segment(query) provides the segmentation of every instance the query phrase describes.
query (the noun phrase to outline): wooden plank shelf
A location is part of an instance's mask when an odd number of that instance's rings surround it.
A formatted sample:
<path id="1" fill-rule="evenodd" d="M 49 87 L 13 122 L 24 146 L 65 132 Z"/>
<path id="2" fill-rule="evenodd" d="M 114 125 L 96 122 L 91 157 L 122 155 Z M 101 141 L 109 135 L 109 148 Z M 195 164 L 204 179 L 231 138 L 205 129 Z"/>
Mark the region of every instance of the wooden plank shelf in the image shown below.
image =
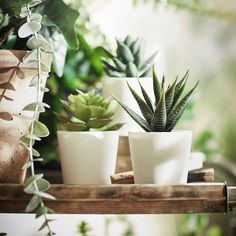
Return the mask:
<path id="1" fill-rule="evenodd" d="M 46 205 L 53 209 L 57 213 L 95 214 L 152 214 L 204 213 L 224 213 L 228 211 L 228 206 L 232 207 L 236 204 L 236 200 L 235 188 L 229 188 L 225 183 L 192 183 L 192 184 L 169 186 L 146 185 L 128 184 L 123 185 L 119 184 L 113 185 L 52 185 L 48 192 L 57 198 L 57 200 L 45 200 Z M 14 184 L 0 184 L 0 213 L 24 213 L 25 206 L 31 197 L 23 192 L 23 186 Z M 228 203 L 230 198 L 231 205 Z"/>

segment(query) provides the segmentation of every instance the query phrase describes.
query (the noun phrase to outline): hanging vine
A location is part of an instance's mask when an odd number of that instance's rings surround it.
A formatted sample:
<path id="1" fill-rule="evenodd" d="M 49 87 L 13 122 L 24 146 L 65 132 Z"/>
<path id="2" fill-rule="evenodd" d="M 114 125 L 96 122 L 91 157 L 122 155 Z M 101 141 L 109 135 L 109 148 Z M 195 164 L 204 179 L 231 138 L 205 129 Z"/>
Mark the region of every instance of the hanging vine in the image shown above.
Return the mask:
<path id="1" fill-rule="evenodd" d="M 33 113 L 29 128 L 28 133 L 20 138 L 20 144 L 27 148 L 29 155 L 29 160 L 23 167 L 24 170 L 30 168 L 31 172 L 31 176 L 29 177 L 24 185 L 24 192 L 25 192 L 33 196 L 27 205 L 25 211 L 28 212 L 32 212 L 36 210 L 36 218 L 43 217 L 44 221 L 39 230 L 39 231 L 47 227 L 48 235 L 55 235 L 50 226 L 51 219 L 48 219 L 47 214 L 53 213 L 53 209 L 47 208 L 43 201 L 43 198 L 54 200 L 54 197 L 46 192 L 49 188 L 50 184 L 47 180 L 43 178 L 43 174 L 35 174 L 34 162 L 43 160 L 38 152 L 33 147 L 35 141 L 40 141 L 42 137 L 48 136 L 49 132 L 46 126 L 38 120 L 39 113 L 44 112 L 45 108 L 49 108 L 49 106 L 41 101 L 41 96 L 43 92 L 47 92 L 49 90 L 43 86 L 43 80 L 50 70 L 50 64 L 41 59 L 44 54 L 50 54 L 52 50 L 51 46 L 43 36 L 38 33 L 41 28 L 41 24 L 42 16 L 31 12 L 31 8 L 37 5 L 42 1 L 38 0 L 34 0 L 22 7 L 20 15 L 21 18 L 26 18 L 26 22 L 19 28 L 18 33 L 19 37 L 24 38 L 31 36 L 27 42 L 28 49 L 32 49 L 22 59 L 23 63 L 31 63 L 37 65 L 37 75 L 31 79 L 30 86 L 36 88 L 36 101 L 24 107 L 22 111 L 27 111 Z"/>

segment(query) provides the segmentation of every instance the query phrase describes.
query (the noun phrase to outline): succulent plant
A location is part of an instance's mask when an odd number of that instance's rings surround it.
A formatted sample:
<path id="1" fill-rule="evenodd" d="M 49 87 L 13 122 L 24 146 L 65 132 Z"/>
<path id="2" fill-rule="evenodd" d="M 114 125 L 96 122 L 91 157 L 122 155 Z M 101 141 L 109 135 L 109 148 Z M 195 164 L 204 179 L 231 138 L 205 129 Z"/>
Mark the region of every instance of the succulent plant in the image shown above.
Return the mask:
<path id="1" fill-rule="evenodd" d="M 180 81 L 177 76 L 175 81 L 171 84 L 165 90 L 165 79 L 164 75 L 161 83 L 160 83 L 153 67 L 153 89 L 155 100 L 154 104 L 150 98 L 147 91 L 143 87 L 139 81 L 139 83 L 143 97 L 143 98 L 138 95 L 131 87 L 127 82 L 127 84 L 139 107 L 143 116 L 143 118 L 115 97 L 118 102 L 123 108 L 145 131 L 150 132 L 170 132 L 175 126 L 179 120 L 188 104 L 191 96 L 193 92 L 197 86 L 199 82 L 192 88 L 183 96 L 182 95 L 189 75 L 189 71 L 187 71 Z"/>
<path id="2" fill-rule="evenodd" d="M 115 101 L 111 100 L 100 95 L 97 95 L 93 92 L 84 93 L 78 90 L 77 89 L 78 95 L 68 95 L 68 101 L 61 101 L 63 106 L 67 112 L 68 115 L 63 115 L 55 113 L 58 119 L 64 128 L 69 131 L 91 131 L 95 130 L 106 131 L 117 130 L 122 127 L 123 124 L 120 123 L 112 125 L 108 125 L 111 123 L 113 114 L 116 107 Z"/>
<path id="3" fill-rule="evenodd" d="M 104 64 L 105 68 L 104 68 L 107 74 L 112 77 L 137 77 L 137 75 L 140 77 L 146 77 L 150 72 L 152 63 L 157 53 L 156 52 L 148 58 L 144 58 L 143 53 L 141 47 L 140 38 L 134 39 L 133 40 L 131 36 L 127 36 L 124 41 L 117 40 L 116 56 L 115 56 L 104 48 L 101 49 L 107 57 L 102 59 Z"/>

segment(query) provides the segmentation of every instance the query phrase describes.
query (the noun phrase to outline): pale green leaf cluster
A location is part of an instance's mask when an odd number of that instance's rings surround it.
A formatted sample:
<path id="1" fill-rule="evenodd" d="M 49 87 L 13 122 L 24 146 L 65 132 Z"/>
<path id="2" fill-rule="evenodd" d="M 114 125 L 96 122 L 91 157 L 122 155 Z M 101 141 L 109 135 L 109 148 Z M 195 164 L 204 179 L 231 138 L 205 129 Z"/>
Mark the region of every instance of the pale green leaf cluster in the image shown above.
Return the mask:
<path id="1" fill-rule="evenodd" d="M 118 102 L 124 109 L 144 130 L 148 132 L 170 132 L 174 128 L 181 117 L 183 113 L 189 102 L 189 100 L 198 83 L 183 96 L 184 89 L 189 75 L 189 70 L 179 81 L 178 78 L 165 89 L 165 80 L 164 75 L 161 84 L 159 81 L 153 67 L 153 91 L 155 99 L 154 103 L 150 98 L 149 92 L 144 89 L 140 82 L 139 83 L 143 98 L 135 91 L 132 88 L 128 83 L 128 86 L 140 109 L 143 117 L 140 116 L 135 112 L 123 103 L 117 98 L 116 99 Z"/>
<path id="2" fill-rule="evenodd" d="M 36 211 L 35 219 L 36 218 L 38 218 L 46 215 L 47 214 L 51 214 L 55 212 L 51 209 L 45 206 L 42 202 L 42 197 L 51 200 L 55 200 L 55 198 L 51 195 L 45 192 L 46 191 L 50 188 L 50 184 L 47 180 L 43 178 L 43 174 L 37 174 L 30 177 L 29 177 L 24 186 L 24 192 L 28 194 L 32 194 L 33 195 L 26 207 L 25 212 L 29 213 L 35 211 Z M 51 220 L 50 220 L 46 218 L 43 223 L 39 229 L 40 230 L 45 229 L 43 228 L 48 227 L 49 229 L 48 235 L 55 235 L 55 233 L 51 231 L 51 230 L 48 224 Z"/>
<path id="3" fill-rule="evenodd" d="M 134 40 L 131 36 L 127 36 L 124 41 L 117 40 L 117 44 L 116 55 L 114 55 L 103 48 L 102 49 L 106 57 L 102 59 L 104 64 L 106 73 L 112 77 L 137 77 L 135 76 L 143 77 L 147 76 L 150 72 L 151 66 L 157 53 L 156 52 L 148 58 L 144 58 L 143 52 L 139 38 L 135 39 Z"/>
<path id="4" fill-rule="evenodd" d="M 41 230 L 46 227 L 48 231 L 48 235 L 52 235 L 56 234 L 51 230 L 49 223 L 51 220 L 48 219 L 46 214 L 54 212 L 44 205 L 43 198 L 54 200 L 56 199 L 45 191 L 49 190 L 50 185 L 48 181 L 44 179 L 42 174 L 35 174 L 34 166 L 34 162 L 42 161 L 42 159 L 39 152 L 33 148 L 34 143 L 49 135 L 49 130 L 42 122 L 38 121 L 38 117 L 39 113 L 44 112 L 45 108 L 49 108 L 49 105 L 39 101 L 41 92 L 46 92 L 49 90 L 43 86 L 43 81 L 42 76 L 47 75 L 50 70 L 50 62 L 42 60 L 43 53 L 51 53 L 52 47 L 43 36 L 37 33 L 41 28 L 42 15 L 31 13 L 31 8 L 37 5 L 42 1 L 38 0 L 32 0 L 31 2 L 21 8 L 20 18 L 26 18 L 26 22 L 20 27 L 18 33 L 19 37 L 24 38 L 30 37 L 27 42 L 28 49 L 32 49 L 22 59 L 23 63 L 36 64 L 38 73 L 31 80 L 29 86 L 31 87 L 35 87 L 37 92 L 36 101 L 23 107 L 23 111 L 28 111 L 34 113 L 28 132 L 20 140 L 20 144 L 28 150 L 30 159 L 23 167 L 23 169 L 31 168 L 31 175 L 26 182 L 24 186 L 24 191 L 33 196 L 27 205 L 25 211 L 30 212 L 36 211 L 36 218 L 43 216 L 44 220 L 42 226 L 38 229 Z"/>
<path id="5" fill-rule="evenodd" d="M 96 95 L 93 91 L 86 93 L 79 91 L 77 95 L 68 95 L 68 101 L 61 101 L 63 106 L 69 115 L 63 115 L 55 113 L 58 119 L 64 128 L 69 131 L 91 131 L 95 130 L 106 131 L 117 130 L 124 124 L 118 123 L 119 124 L 110 125 L 115 108 L 115 102 L 98 94 Z"/>

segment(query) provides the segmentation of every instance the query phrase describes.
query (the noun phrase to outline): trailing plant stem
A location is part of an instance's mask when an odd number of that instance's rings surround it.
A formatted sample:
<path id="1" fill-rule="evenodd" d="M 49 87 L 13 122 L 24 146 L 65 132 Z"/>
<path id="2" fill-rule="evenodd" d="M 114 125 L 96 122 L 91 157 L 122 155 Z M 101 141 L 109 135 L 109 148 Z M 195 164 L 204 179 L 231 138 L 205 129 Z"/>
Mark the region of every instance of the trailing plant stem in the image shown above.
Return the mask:
<path id="1" fill-rule="evenodd" d="M 39 48 L 37 48 L 37 68 L 38 80 L 37 87 L 36 102 L 38 103 L 40 100 L 40 86 L 42 81 L 41 80 L 41 49 Z M 29 153 L 31 164 L 31 175 L 34 176 L 35 176 L 35 172 L 33 156 L 33 139 L 31 136 L 29 144 Z M 35 122 L 36 121 L 38 117 L 38 113 L 39 107 L 37 104 L 34 111 L 33 119 L 30 129 L 30 135 L 33 135 Z M 48 219 L 46 214 L 43 214 L 48 230 L 48 235 L 53 235 L 49 224 L 48 223 Z M 37 193 L 39 190 L 36 180 L 35 182 L 35 179 L 33 183 L 36 191 Z M 42 197 L 39 196 L 40 200 L 40 206 L 43 207 L 44 207 L 44 203 L 43 202 Z M 34 35 L 37 39 L 37 34 L 35 34 Z M 29 16 L 30 18 L 30 14 L 29 12 Z"/>

